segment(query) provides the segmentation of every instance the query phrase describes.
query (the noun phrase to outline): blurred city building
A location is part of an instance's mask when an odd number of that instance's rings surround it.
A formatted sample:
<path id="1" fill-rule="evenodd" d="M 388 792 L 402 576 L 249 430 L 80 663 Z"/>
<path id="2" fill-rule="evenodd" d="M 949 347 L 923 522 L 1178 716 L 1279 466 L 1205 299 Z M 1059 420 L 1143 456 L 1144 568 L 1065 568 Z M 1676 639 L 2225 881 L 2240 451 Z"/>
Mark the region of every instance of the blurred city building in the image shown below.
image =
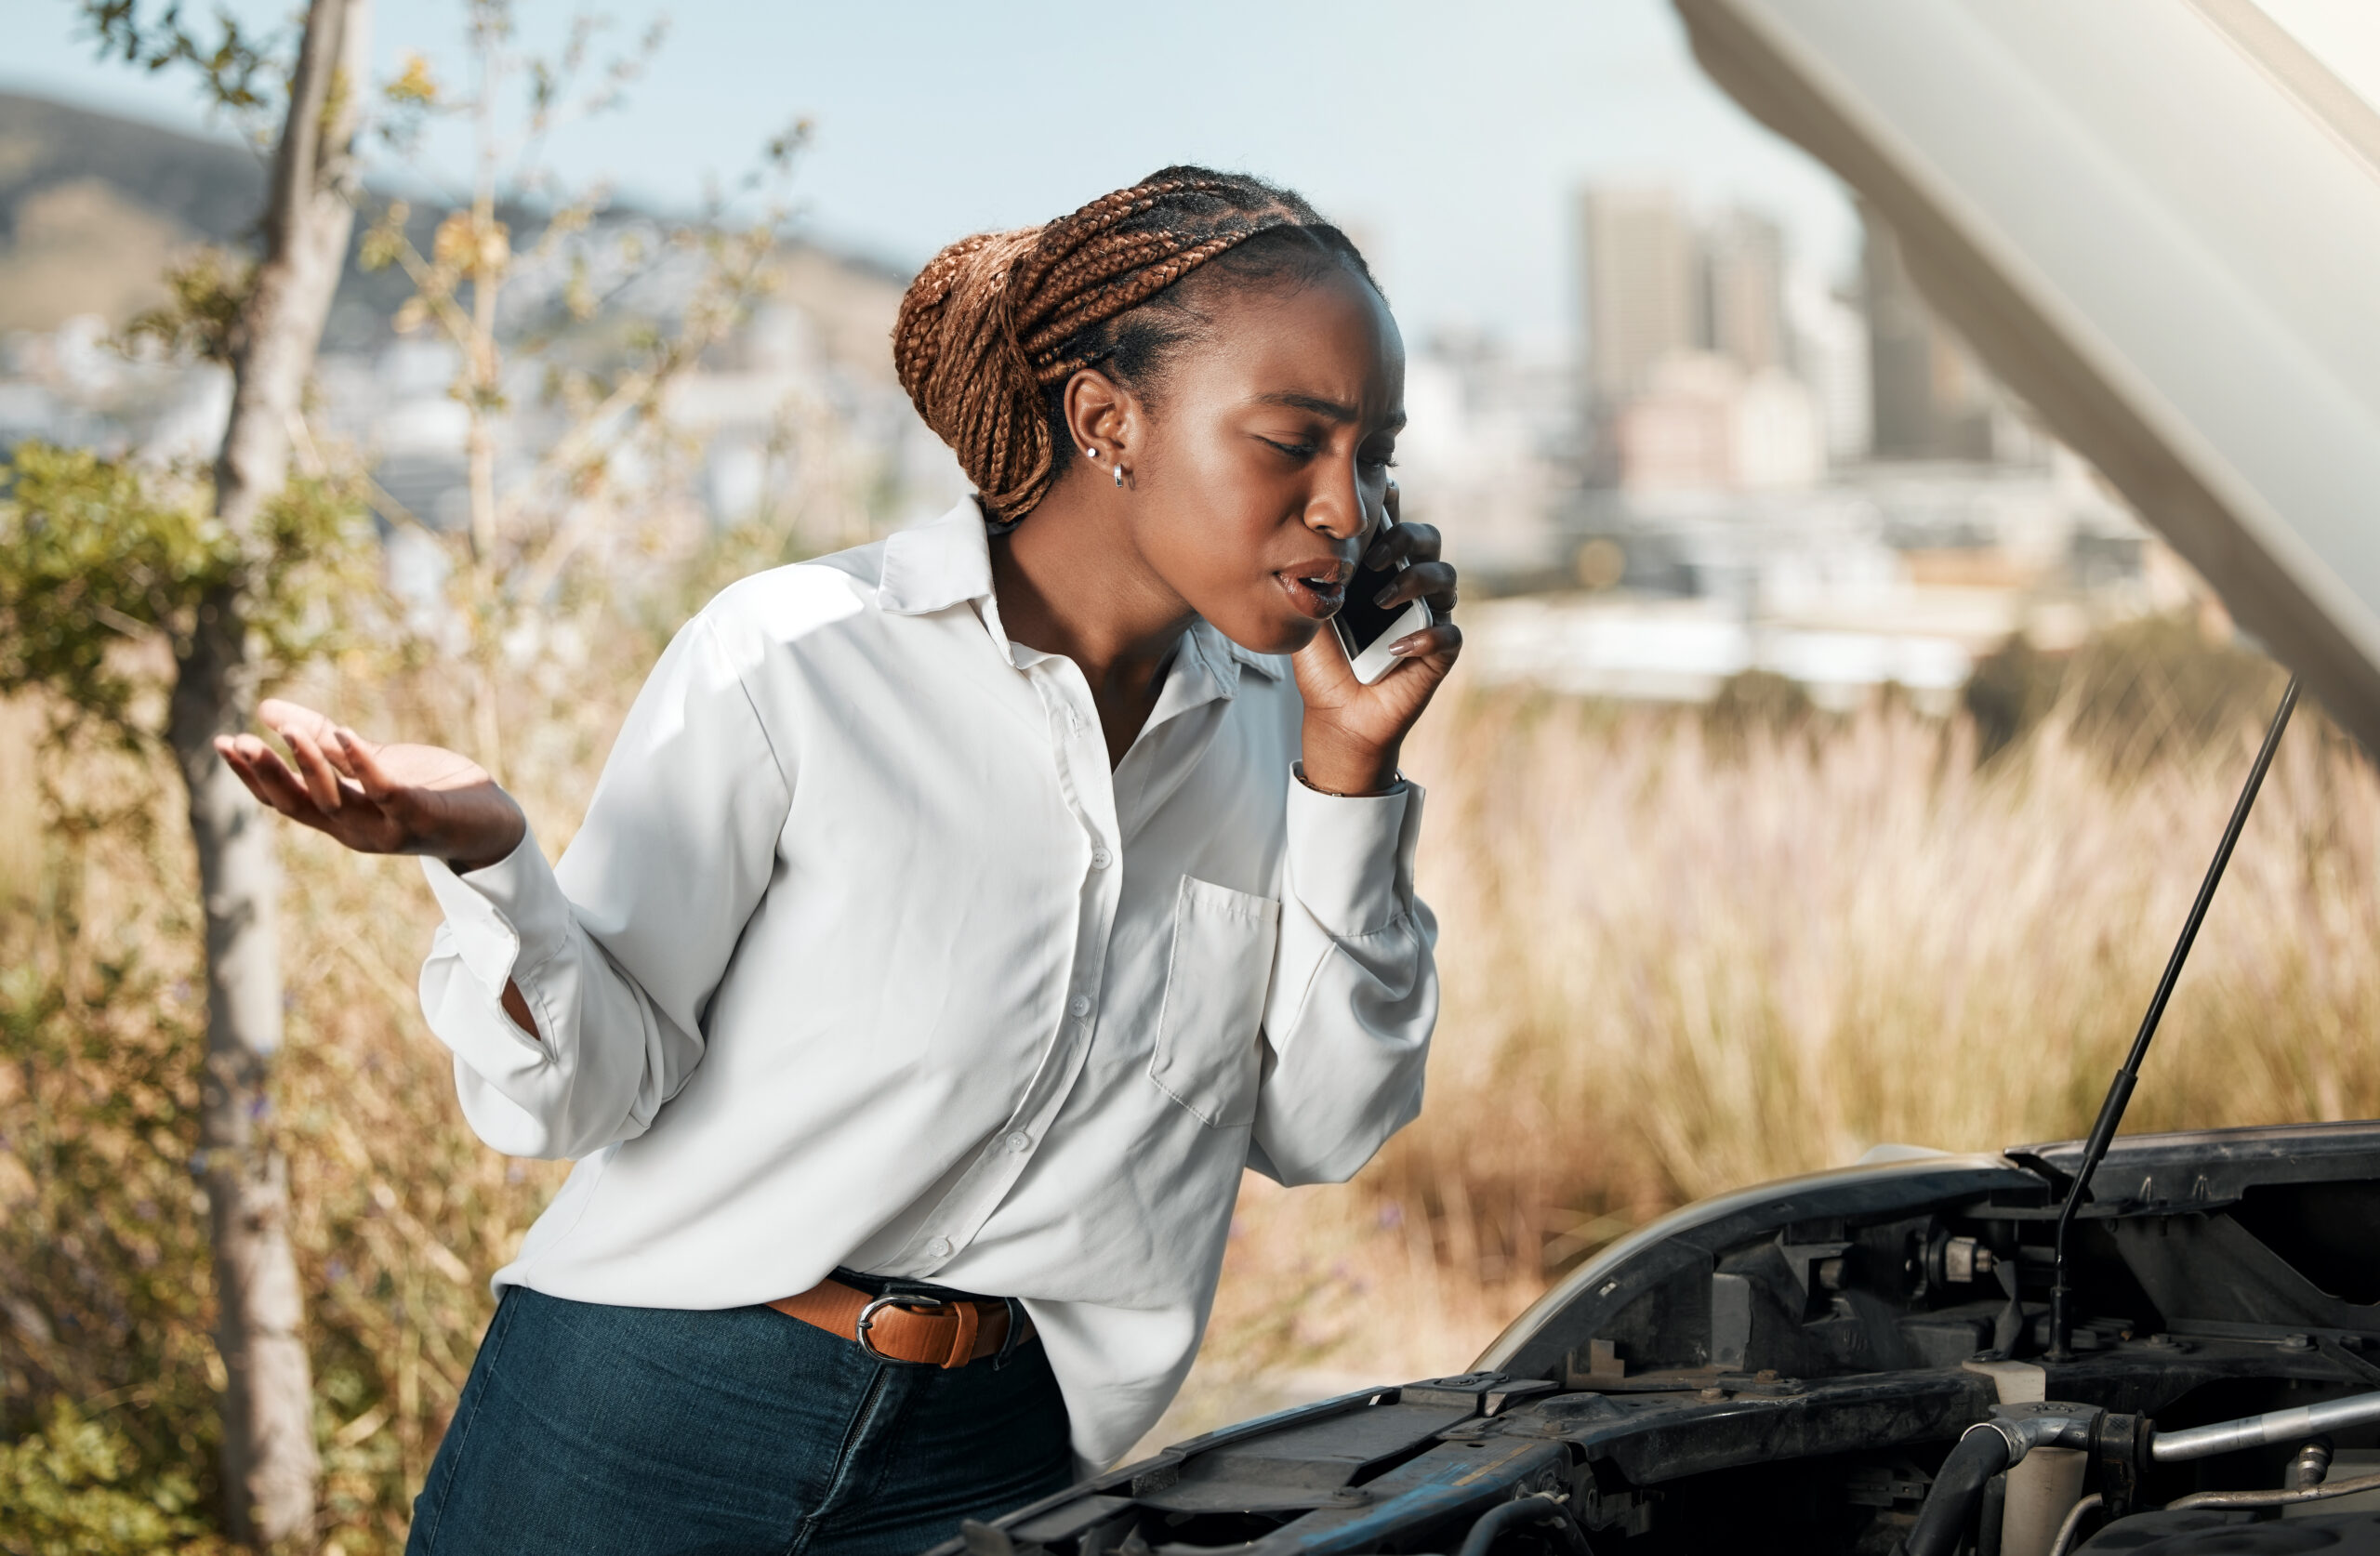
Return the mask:
<path id="1" fill-rule="evenodd" d="M 1584 349 L 1580 352 L 1592 414 L 1606 415 L 1645 390 L 1658 363 L 1696 345 L 1699 287 L 1691 232 L 1677 195 L 1666 188 L 1588 190 L 1578 199 L 1578 237 Z"/>
<path id="2" fill-rule="evenodd" d="M 1700 254 L 1701 343 L 1754 374 L 1792 368 L 1793 356 L 1785 310 L 1785 251 L 1782 232 L 1775 222 L 1755 213 L 1735 208 L 1721 214 L 1705 233 Z"/>
<path id="3" fill-rule="evenodd" d="M 1911 278 L 1894 233 L 1863 207 L 1862 291 L 1870 336 L 1873 411 L 1871 453 L 1879 459 L 1954 460 L 2003 465 L 2036 465 L 2047 459 L 2047 443 L 1961 339 L 1928 309 Z"/>
<path id="4" fill-rule="evenodd" d="M 1756 211 L 1728 207 L 1699 218 L 1674 190 L 1636 186 L 1583 190 L 1576 199 L 1578 341 L 1572 466 L 1563 468 L 1557 440 L 1539 440 L 1543 475 L 1507 485 L 1547 494 L 1528 518 L 1501 514 L 1492 555 L 1457 547 L 1471 592 L 1504 594 L 1466 613 L 1474 672 L 1593 694 L 1701 699 L 1746 670 L 1788 675 L 1825 705 L 1846 706 L 1890 682 L 1924 705 L 1948 708 L 1978 657 L 2017 634 L 2049 649 L 2073 643 L 2098 624 L 2188 603 L 2195 582 L 2085 464 L 2047 437 L 1924 302 L 1889 231 L 1866 213 L 1858 274 L 1831 283 L 1796 265 L 1778 224 Z"/>
<path id="5" fill-rule="evenodd" d="M 1491 576 L 1523 575 L 1542 563 L 1550 520 L 1575 483 L 1575 388 L 1569 364 L 1561 361 L 1527 362 L 1491 339 L 1474 335 L 1437 336 L 1408 357 L 1406 384 L 1407 430 L 1399 437 L 1396 459 L 1404 518 L 1439 526 L 1454 560 Z"/>

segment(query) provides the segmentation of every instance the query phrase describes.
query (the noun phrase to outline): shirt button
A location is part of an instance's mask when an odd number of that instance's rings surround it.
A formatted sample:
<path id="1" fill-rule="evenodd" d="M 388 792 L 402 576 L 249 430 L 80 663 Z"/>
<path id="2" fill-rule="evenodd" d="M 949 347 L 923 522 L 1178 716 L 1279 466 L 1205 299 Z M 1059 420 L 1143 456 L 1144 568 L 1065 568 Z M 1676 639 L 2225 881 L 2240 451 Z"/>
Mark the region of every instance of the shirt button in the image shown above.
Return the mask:
<path id="1" fill-rule="evenodd" d="M 1009 1150 L 1014 1153 L 1023 1153 L 1032 1145 L 1032 1136 L 1022 1130 L 1010 1132 L 1006 1139 L 1005 1142 Z"/>
<path id="2" fill-rule="evenodd" d="M 949 1258 L 954 1248 L 948 1239 L 937 1237 L 928 1243 L 924 1250 L 930 1259 L 940 1259 Z"/>
<path id="3" fill-rule="evenodd" d="M 1091 856 L 1091 864 L 1095 868 L 1105 869 L 1112 862 L 1113 856 L 1105 847 L 1095 847 Z"/>
<path id="4" fill-rule="evenodd" d="M 1087 996 L 1077 995 L 1069 1002 L 1069 1010 L 1078 1018 L 1088 1016 L 1091 1011 L 1092 1003 Z"/>

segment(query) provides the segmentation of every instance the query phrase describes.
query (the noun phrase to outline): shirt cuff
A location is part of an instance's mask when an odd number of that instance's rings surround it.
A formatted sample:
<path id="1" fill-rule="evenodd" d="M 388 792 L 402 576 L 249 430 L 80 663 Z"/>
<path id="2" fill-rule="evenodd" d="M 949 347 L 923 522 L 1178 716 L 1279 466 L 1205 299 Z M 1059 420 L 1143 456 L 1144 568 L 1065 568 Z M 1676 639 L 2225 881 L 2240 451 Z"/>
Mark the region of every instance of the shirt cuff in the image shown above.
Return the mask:
<path id="1" fill-rule="evenodd" d="M 466 874 L 458 874 L 441 859 L 424 857 L 424 873 L 452 931 L 456 956 L 492 997 L 500 998 L 507 982 L 549 960 L 566 945 L 570 917 L 569 905 L 532 832 L 524 826 L 522 838 L 503 860 Z"/>
<path id="2" fill-rule="evenodd" d="M 1289 789 L 1287 819 L 1288 879 L 1297 899 L 1324 928 L 1336 936 L 1355 937 L 1377 932 L 1411 910 L 1413 864 L 1425 791 L 1408 779 L 1394 787 L 1378 796 L 1332 796 L 1296 783 Z"/>

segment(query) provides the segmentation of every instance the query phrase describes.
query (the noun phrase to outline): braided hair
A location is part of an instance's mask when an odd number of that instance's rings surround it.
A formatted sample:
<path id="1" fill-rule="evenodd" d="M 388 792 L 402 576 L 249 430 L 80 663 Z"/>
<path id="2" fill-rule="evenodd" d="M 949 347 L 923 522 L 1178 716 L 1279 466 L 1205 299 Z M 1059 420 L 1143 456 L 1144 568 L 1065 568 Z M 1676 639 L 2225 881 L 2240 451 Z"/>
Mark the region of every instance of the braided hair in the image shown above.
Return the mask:
<path id="1" fill-rule="evenodd" d="M 945 247 L 919 273 L 904 297 L 892 336 L 895 371 L 924 421 L 953 448 L 993 518 L 1020 521 L 1046 495 L 1074 451 L 1064 415 L 1064 389 L 1075 373 L 1095 364 L 1136 392 L 1153 394 L 1169 354 L 1211 324 L 1179 284 L 1200 270 L 1249 284 L 1306 283 L 1342 264 L 1378 289 L 1356 246 L 1297 194 L 1251 177 L 1183 165 L 1168 167 L 1044 226 L 973 235 Z"/>

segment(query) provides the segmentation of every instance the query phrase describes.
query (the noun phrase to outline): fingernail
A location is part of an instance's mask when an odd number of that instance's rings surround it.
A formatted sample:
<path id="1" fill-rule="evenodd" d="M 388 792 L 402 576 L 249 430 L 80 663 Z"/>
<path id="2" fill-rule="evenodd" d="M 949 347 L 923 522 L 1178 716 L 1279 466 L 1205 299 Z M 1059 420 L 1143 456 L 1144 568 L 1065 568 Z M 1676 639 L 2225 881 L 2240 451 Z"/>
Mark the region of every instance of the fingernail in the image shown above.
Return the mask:
<path id="1" fill-rule="evenodd" d="M 1418 640 L 1413 636 L 1399 640 L 1387 651 L 1392 657 L 1408 657 L 1414 653 L 1420 647 Z"/>
<path id="2" fill-rule="evenodd" d="M 1383 607 L 1387 606 L 1395 591 L 1396 586 L 1392 584 L 1380 590 L 1375 596 L 1372 602 L 1375 606 Z"/>

